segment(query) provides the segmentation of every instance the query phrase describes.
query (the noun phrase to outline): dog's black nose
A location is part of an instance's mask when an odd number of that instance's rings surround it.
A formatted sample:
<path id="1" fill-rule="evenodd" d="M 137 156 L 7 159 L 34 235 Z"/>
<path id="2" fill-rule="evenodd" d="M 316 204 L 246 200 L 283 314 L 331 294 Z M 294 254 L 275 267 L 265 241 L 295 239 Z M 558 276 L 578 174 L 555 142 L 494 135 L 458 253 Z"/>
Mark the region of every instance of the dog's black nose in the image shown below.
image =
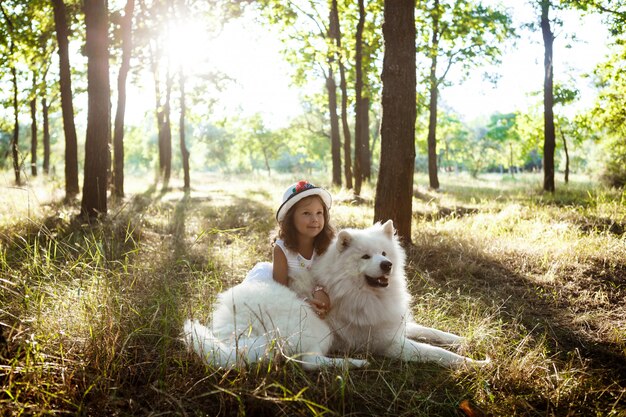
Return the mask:
<path id="1" fill-rule="evenodd" d="M 391 271 L 392 265 L 393 264 L 389 261 L 385 260 L 380 263 L 380 267 L 382 271 L 387 272 Z"/>

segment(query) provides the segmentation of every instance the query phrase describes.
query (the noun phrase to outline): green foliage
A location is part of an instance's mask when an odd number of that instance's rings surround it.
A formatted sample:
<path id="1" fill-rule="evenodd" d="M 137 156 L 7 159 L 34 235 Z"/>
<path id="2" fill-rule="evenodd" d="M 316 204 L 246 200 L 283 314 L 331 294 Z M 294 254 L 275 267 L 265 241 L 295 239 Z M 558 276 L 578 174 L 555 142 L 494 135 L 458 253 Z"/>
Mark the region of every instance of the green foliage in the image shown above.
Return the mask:
<path id="1" fill-rule="evenodd" d="M 611 185 L 621 187 L 626 186 L 626 106 L 624 99 L 626 92 L 626 67 L 624 63 L 626 58 L 626 40 L 622 39 L 616 42 L 616 52 L 605 62 L 597 66 L 595 72 L 596 82 L 600 89 L 596 105 L 592 111 L 594 127 L 604 136 L 605 148 L 607 150 L 605 170 L 602 177 Z"/>
<path id="2" fill-rule="evenodd" d="M 417 52 L 430 61 L 433 56 L 437 56 L 440 62 L 438 66 L 443 69 L 437 74 L 438 84 L 444 84 L 449 70 L 454 66 L 459 66 L 461 74 L 466 76 L 471 68 L 490 63 L 498 63 L 502 51 L 501 46 L 504 40 L 515 35 L 515 31 L 512 25 L 511 17 L 503 8 L 487 6 L 469 0 L 455 1 L 441 0 L 435 8 L 432 2 L 419 2 L 416 15 L 418 33 Z M 433 22 L 436 17 L 439 22 L 438 43 L 433 45 Z M 417 67 L 422 70 L 422 79 L 428 80 L 429 63 Z"/>

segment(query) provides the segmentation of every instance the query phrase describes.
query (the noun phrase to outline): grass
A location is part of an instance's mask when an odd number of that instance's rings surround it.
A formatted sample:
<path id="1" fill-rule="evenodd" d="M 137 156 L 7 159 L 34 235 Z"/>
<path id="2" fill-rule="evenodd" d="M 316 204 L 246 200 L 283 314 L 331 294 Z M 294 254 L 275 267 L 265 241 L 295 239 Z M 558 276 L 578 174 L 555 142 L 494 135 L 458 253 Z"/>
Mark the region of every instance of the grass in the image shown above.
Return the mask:
<path id="1" fill-rule="evenodd" d="M 241 177 L 225 178 L 213 175 L 197 179 L 195 188 L 187 195 L 176 189 L 162 194 L 146 183 L 128 184 L 133 196 L 111 206 L 108 218 L 99 225 L 83 225 L 74 218 L 77 206 L 59 204 L 59 194 L 44 182 L 34 181 L 26 188 L 3 187 L 4 203 L 0 217 L 0 415 L 301 415 L 459 416 L 468 399 L 475 412 L 493 416 L 626 416 L 626 407 L 626 217 L 626 194 L 581 180 L 558 185 L 555 195 L 541 194 L 538 176 L 468 178 L 442 175 L 442 193 L 425 189 L 426 178 L 417 176 L 414 202 L 413 245 L 408 249 L 407 276 L 414 299 L 414 314 L 420 323 L 459 333 L 468 339 L 459 351 L 473 357 L 493 359 L 487 369 L 448 371 L 435 366 L 373 358 L 371 367 L 361 370 L 332 369 L 309 373 L 290 363 L 262 363 L 236 372 L 208 368 L 184 348 L 179 335 L 185 317 L 207 318 L 216 293 L 240 281 L 257 260 L 270 260 L 270 239 L 275 224 L 273 217 L 281 192 L 294 178 L 247 181 Z M 367 185 L 358 204 L 346 190 L 334 189 L 333 223 L 338 226 L 366 226 L 372 222 L 374 187 Z M 312 179 L 326 185 L 325 176 Z"/>

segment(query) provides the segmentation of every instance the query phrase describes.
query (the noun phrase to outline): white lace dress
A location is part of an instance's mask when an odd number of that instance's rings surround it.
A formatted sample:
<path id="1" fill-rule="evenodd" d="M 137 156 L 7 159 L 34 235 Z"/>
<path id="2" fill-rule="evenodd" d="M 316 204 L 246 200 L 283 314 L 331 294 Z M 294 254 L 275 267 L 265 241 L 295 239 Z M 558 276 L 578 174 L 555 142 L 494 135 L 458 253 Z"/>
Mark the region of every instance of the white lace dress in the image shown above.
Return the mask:
<path id="1" fill-rule="evenodd" d="M 289 287 L 301 296 L 309 296 L 314 286 L 311 274 L 308 273 L 317 256 L 315 251 L 311 259 L 307 259 L 297 252 L 291 250 L 286 247 L 283 240 L 276 240 L 275 244 L 283 251 L 287 260 L 289 281 Z M 257 281 L 265 282 L 273 280 L 273 264 L 270 262 L 259 262 L 249 271 L 244 279 L 244 282 Z"/>

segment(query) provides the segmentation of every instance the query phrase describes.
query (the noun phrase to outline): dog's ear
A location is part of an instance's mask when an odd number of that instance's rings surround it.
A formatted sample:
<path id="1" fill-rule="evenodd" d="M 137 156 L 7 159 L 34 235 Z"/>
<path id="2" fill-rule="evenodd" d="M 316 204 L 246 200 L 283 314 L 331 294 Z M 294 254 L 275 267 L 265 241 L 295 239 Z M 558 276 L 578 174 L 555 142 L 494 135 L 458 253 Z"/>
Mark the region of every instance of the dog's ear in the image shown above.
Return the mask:
<path id="1" fill-rule="evenodd" d="M 339 252 L 341 252 L 350 246 L 352 239 L 352 237 L 349 232 L 343 230 L 338 233 L 337 244 L 337 248 Z"/>
<path id="2" fill-rule="evenodd" d="M 383 224 L 383 231 L 391 240 L 395 234 L 395 229 L 393 223 L 394 222 L 390 219 Z"/>

